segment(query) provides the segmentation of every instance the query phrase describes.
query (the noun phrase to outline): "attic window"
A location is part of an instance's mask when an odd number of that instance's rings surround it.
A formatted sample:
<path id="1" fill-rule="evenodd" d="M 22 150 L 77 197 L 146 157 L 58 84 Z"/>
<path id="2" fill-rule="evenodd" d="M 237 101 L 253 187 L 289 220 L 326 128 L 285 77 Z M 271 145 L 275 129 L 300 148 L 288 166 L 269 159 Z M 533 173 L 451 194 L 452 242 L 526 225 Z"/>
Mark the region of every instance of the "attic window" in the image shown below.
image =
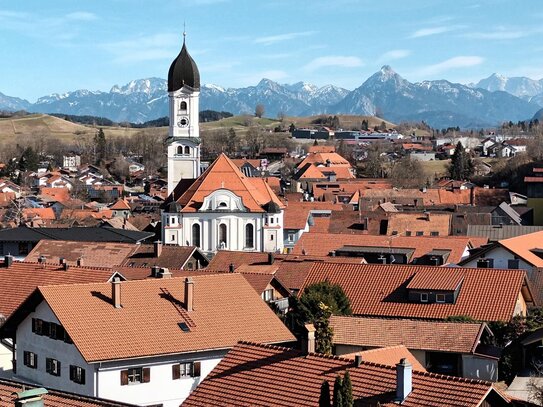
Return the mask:
<path id="1" fill-rule="evenodd" d="M 185 322 L 182 322 L 178 323 L 179 328 L 184 332 L 190 332 L 190 328 L 188 326 Z"/>
<path id="2" fill-rule="evenodd" d="M 428 302 L 428 293 L 420 293 L 420 301 L 423 302 Z"/>
<path id="3" fill-rule="evenodd" d="M 221 208 L 227 208 L 227 203 L 223 201 L 221 201 L 220 203 L 219 201 L 218 207 Z"/>

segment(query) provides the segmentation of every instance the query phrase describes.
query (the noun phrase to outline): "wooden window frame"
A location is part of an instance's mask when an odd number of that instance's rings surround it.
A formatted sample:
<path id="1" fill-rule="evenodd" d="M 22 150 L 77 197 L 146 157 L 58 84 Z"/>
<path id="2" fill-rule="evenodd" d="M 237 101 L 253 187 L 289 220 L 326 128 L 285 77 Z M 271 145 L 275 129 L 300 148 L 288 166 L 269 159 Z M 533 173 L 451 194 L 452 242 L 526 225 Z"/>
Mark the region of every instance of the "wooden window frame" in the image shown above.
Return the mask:
<path id="1" fill-rule="evenodd" d="M 46 372 L 54 376 L 61 376 L 61 362 L 53 358 L 46 358 Z"/>
<path id="2" fill-rule="evenodd" d="M 190 378 L 201 377 L 201 362 L 197 361 L 195 362 L 185 362 L 179 363 L 172 365 L 172 380 L 176 380 Z"/>
<path id="3" fill-rule="evenodd" d="M 70 380 L 78 384 L 84 385 L 85 383 L 85 369 L 81 367 L 73 365 L 70 365 Z"/>
<path id="4" fill-rule="evenodd" d="M 38 356 L 36 353 L 29 351 L 24 351 L 23 354 L 23 364 L 28 367 L 33 369 L 37 369 L 38 365 Z"/>
<path id="5" fill-rule="evenodd" d="M 138 367 L 134 367 L 136 368 L 131 368 L 123 370 L 120 373 L 121 385 L 134 385 L 139 384 L 146 383 L 150 382 L 150 368 Z"/>

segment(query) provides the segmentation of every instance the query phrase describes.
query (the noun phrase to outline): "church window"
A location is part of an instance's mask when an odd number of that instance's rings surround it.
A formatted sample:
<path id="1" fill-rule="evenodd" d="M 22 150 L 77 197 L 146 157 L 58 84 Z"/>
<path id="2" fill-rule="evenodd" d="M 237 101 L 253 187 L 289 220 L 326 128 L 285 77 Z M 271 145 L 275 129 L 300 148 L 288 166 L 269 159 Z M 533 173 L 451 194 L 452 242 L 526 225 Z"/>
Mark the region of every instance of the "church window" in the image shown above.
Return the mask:
<path id="1" fill-rule="evenodd" d="M 221 201 L 220 203 L 219 201 L 218 208 L 222 208 L 226 209 L 227 207 L 227 203 L 223 201 Z"/>
<path id="2" fill-rule="evenodd" d="M 183 154 L 183 146 L 178 146 L 177 149 L 177 154 Z"/>
<path id="3" fill-rule="evenodd" d="M 185 111 L 187 110 L 187 105 L 186 101 L 182 101 L 180 105 L 180 110 Z"/>
<path id="4" fill-rule="evenodd" d="M 192 225 L 192 242 L 193 246 L 200 247 L 200 225 L 195 223 L 195 224 Z"/>
<path id="5" fill-rule="evenodd" d="M 245 247 L 248 248 L 253 248 L 254 246 L 254 228 L 253 224 L 248 223 L 245 227 Z"/>
<path id="6" fill-rule="evenodd" d="M 186 154 L 190 154 L 190 148 L 189 146 L 185 146 L 184 153 Z"/>
<path id="7" fill-rule="evenodd" d="M 225 223 L 219 225 L 219 243 L 221 247 L 225 247 L 226 249 L 227 243 L 227 227 Z"/>

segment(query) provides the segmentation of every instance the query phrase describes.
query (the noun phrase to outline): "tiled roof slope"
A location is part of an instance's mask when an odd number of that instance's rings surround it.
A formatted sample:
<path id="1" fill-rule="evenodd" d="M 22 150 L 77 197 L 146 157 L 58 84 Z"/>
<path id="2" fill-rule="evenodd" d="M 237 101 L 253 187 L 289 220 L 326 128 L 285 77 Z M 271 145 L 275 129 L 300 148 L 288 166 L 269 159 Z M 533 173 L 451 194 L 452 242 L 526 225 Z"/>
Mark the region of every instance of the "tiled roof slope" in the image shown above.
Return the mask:
<path id="1" fill-rule="evenodd" d="M 543 259 L 530 250 L 536 249 L 543 250 L 543 231 L 536 232 L 499 241 L 499 244 L 531 264 L 537 267 L 543 267 Z"/>
<path id="2" fill-rule="evenodd" d="M 373 349 L 342 356 L 345 357 L 354 358 L 357 354 L 361 356 L 363 361 L 382 365 L 395 366 L 401 359 L 405 358 L 412 366 L 415 371 L 426 372 L 426 370 L 411 352 L 403 345 L 396 345 L 398 346 L 393 346 Z"/>
<path id="3" fill-rule="evenodd" d="M 120 402 L 112 401 L 104 399 L 91 397 L 48 389 L 47 394 L 43 396 L 44 407 L 95 407 L 99 406 L 104 407 L 130 407 L 135 405 Z M 38 386 L 30 384 L 4 379 L 0 379 L 0 407 L 15 407 L 16 393 L 26 390 L 30 390 Z"/>
<path id="4" fill-rule="evenodd" d="M 308 274 L 303 288 L 310 284 L 327 280 L 341 286 L 350 300 L 353 314 L 358 315 L 442 320 L 450 316 L 468 316 L 479 321 L 509 321 L 514 314 L 519 294 L 526 281 L 525 270 L 511 270 L 439 267 L 425 266 L 362 264 L 315 263 Z M 463 282 L 455 303 L 422 303 L 408 302 L 407 286 L 414 276 L 423 273 L 433 276 L 432 285 L 440 285 L 442 280 L 448 280 L 451 274 L 457 275 L 459 269 L 463 275 Z"/>
<path id="5" fill-rule="evenodd" d="M 201 350 L 231 348 L 241 339 L 269 343 L 289 342 L 296 339 L 240 274 L 217 274 L 193 277 L 194 289 L 193 311 L 187 312 L 184 302 L 184 278 L 156 279 L 121 282 L 121 298 L 122 308 L 116 309 L 111 303 L 111 284 L 85 284 L 39 287 L 40 292 L 70 336 L 86 361 L 91 362 L 166 354 L 182 353 Z M 177 325 L 184 321 L 190 328 L 190 332 L 184 332 Z"/>
<path id="6" fill-rule="evenodd" d="M 330 324 L 334 331 L 333 344 L 354 345 L 368 347 L 379 347 L 403 345 L 410 349 L 446 352 L 473 353 L 485 328 L 485 323 L 461 323 L 430 321 L 406 319 L 372 318 L 340 316 L 331 316 Z"/>
<path id="7" fill-rule="evenodd" d="M 285 348 L 248 343 L 240 343 L 233 349 L 226 356 L 184 402 L 183 407 L 214 405 L 212 406 L 317 406 L 323 380 L 327 380 L 332 388 L 336 375 L 343 375 L 348 368 L 351 377 L 356 405 L 366 405 L 397 406 L 394 402 L 396 394 L 396 368 L 363 361 L 359 367 L 355 367 L 352 359 L 325 356 L 318 354 L 303 355 L 300 351 Z M 413 390 L 401 405 L 407 407 L 444 407 L 479 406 L 489 392 L 494 391 L 491 383 L 414 371 L 412 372 Z"/>
<path id="8" fill-rule="evenodd" d="M 182 268 L 195 251 L 195 246 L 181 246 L 163 245 L 159 257 L 155 257 L 154 246 L 152 245 L 146 245 L 142 244 L 137 246 L 135 250 L 127 257 L 122 261 L 121 265 L 131 267 L 150 267 L 154 266 L 165 267 L 173 270 Z"/>
<path id="9" fill-rule="evenodd" d="M 329 159 L 329 161 L 332 166 L 340 166 L 351 167 L 351 165 L 348 160 L 347 160 L 336 152 L 324 153 L 319 152 L 317 153 L 311 153 L 306 156 L 302 162 L 297 165 L 297 169 L 303 167 L 305 164 L 310 163 L 316 165 L 320 164 L 325 165 Z"/>
<path id="10" fill-rule="evenodd" d="M 177 201 L 182 207 L 181 212 L 196 212 L 201 208 L 204 198 L 219 189 L 223 188 L 231 191 L 242 199 L 244 205 L 250 212 L 265 212 L 262 206 L 272 201 L 283 207 L 281 202 L 269 187 L 264 180 L 257 178 L 249 178 L 242 174 L 239 169 L 225 154 L 221 154 L 208 168 L 181 196 Z"/>
<path id="11" fill-rule="evenodd" d="M 75 264 L 78 259 L 82 259 L 82 265 L 96 267 L 110 267 L 122 264 L 123 260 L 137 249 L 138 245 L 127 243 L 119 243 L 105 242 L 101 243 L 93 242 L 69 241 L 47 240 L 41 240 L 26 257 L 24 261 L 31 262 L 37 262 L 40 256 L 45 256 L 47 263 L 58 263 L 60 258 L 64 258 L 69 264 Z"/>
<path id="12" fill-rule="evenodd" d="M 3 314 L 6 318 L 40 285 L 66 284 L 96 282 L 107 282 L 113 271 L 109 268 L 102 268 L 80 267 L 70 266 L 66 272 L 59 264 L 41 264 L 15 261 L 10 267 L 5 267 L 4 264 L 0 264 L 0 314 Z"/>
<path id="13" fill-rule="evenodd" d="M 434 249 L 452 250 L 446 262 L 456 264 L 461 260 L 468 245 L 473 244 L 473 247 L 478 247 L 479 243 L 486 242 L 485 238 L 457 237 L 416 237 L 394 236 L 382 236 L 351 234 L 330 234 L 309 232 L 311 233 L 304 233 L 293 248 L 293 254 L 301 254 L 323 256 L 327 256 L 333 251 L 339 249 L 344 246 L 365 246 L 391 248 L 411 248 L 416 249 L 412 257 L 417 258 L 427 254 Z"/>

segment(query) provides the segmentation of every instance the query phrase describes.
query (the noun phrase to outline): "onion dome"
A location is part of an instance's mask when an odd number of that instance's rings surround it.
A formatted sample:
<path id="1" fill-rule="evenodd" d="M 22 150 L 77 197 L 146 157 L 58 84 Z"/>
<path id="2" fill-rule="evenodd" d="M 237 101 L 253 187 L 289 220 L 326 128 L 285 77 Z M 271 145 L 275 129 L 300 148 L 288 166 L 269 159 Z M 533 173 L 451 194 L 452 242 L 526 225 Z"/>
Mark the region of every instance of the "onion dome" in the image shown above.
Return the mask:
<path id="1" fill-rule="evenodd" d="M 200 90 L 200 75 L 196 63 L 189 54 L 187 50 L 184 37 L 182 49 L 179 54 L 172 63 L 169 69 L 168 78 L 168 92 L 173 92 L 179 90 L 184 86 L 192 88 L 194 90 Z"/>

